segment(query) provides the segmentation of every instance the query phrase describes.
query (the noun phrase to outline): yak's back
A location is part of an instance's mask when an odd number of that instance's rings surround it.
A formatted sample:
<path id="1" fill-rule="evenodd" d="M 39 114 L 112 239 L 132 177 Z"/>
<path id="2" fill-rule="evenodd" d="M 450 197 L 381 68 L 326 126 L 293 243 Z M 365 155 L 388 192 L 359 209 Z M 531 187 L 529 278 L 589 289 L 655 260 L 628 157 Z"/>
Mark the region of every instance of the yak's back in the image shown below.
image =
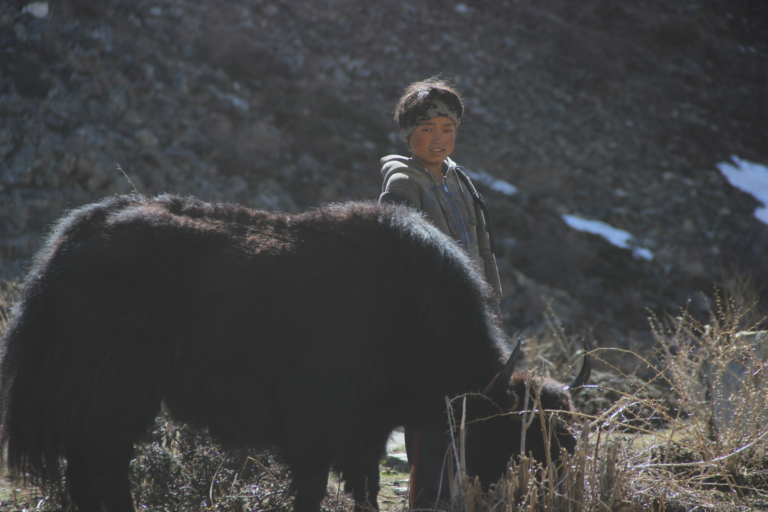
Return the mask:
<path id="1" fill-rule="evenodd" d="M 243 254 L 288 257 L 304 252 L 304 256 L 316 260 L 330 260 L 333 254 L 367 259 L 371 267 L 378 267 L 382 273 L 393 272 L 413 274 L 424 279 L 444 282 L 449 288 L 488 300 L 488 287 L 460 248 L 415 210 L 406 207 L 365 202 L 354 202 L 324 205 L 296 215 L 258 211 L 240 205 L 207 203 L 194 198 L 165 195 L 154 198 L 135 195 L 112 197 L 73 211 L 56 225 L 30 274 L 31 280 L 44 273 L 51 260 L 63 246 L 70 250 L 94 242 L 98 245 L 111 235 L 121 236 L 133 247 L 149 243 L 154 251 L 158 245 L 172 244 L 193 254 L 202 249 L 221 245 Z"/>
<path id="2" fill-rule="evenodd" d="M 115 279 L 115 289 L 123 283 L 146 283 L 147 289 L 190 286 L 190 277 L 210 276 L 210 281 L 221 278 L 214 287 L 252 281 L 268 279 L 276 281 L 282 273 L 297 276 L 315 269 L 306 279 L 320 279 L 321 273 L 334 282 L 351 281 L 354 276 L 365 277 L 374 287 L 383 283 L 403 288 L 420 288 L 425 296 L 455 295 L 473 309 L 482 309 L 489 297 L 489 288 L 463 251 L 415 210 L 406 207 L 364 202 L 325 205 L 296 215 L 258 211 L 234 204 L 212 204 L 194 198 L 166 195 L 155 197 L 133 195 L 112 197 L 73 211 L 57 223 L 31 269 L 20 304 L 50 286 L 80 286 L 85 279 L 100 285 L 104 278 Z"/>

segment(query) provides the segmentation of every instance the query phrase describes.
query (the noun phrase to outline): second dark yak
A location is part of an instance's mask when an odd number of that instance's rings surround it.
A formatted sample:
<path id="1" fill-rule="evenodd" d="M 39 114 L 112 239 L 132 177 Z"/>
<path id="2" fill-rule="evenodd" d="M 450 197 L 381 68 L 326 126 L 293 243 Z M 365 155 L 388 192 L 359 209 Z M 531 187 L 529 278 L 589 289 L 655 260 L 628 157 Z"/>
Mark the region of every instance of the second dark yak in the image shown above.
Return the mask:
<path id="1" fill-rule="evenodd" d="M 44 483 L 57 483 L 63 459 L 67 491 L 80 512 L 133 512 L 128 468 L 135 447 L 165 403 L 175 419 L 205 429 L 227 447 L 275 447 L 292 470 L 296 511 L 317 511 L 326 489 L 329 470 L 338 471 L 359 507 L 376 504 L 380 462 L 391 429 L 401 424 L 423 429 L 447 429 L 444 397 L 470 393 L 486 394 L 470 417 L 484 417 L 490 408 L 512 411 L 519 392 L 503 352 L 506 341 L 489 306 L 489 291 L 460 248 L 410 208 L 359 203 L 327 206 L 298 215 L 276 214 L 176 197 L 121 196 L 75 210 L 58 223 L 34 263 L 4 335 L 2 358 L 2 441 L 8 469 L 16 476 L 27 474 Z M 519 451 L 519 420 L 514 414 L 476 423 L 466 449 L 471 468 L 486 484 L 500 477 L 510 456 Z M 570 410 L 571 405 L 560 384 L 561 400 L 545 407 Z"/>

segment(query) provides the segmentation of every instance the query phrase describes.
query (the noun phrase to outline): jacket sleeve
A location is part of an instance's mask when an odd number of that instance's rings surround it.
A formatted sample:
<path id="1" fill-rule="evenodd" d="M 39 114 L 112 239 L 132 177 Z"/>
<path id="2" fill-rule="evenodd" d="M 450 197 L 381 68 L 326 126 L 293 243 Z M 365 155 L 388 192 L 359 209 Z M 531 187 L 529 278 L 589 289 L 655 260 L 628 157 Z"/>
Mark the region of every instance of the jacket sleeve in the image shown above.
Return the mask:
<path id="1" fill-rule="evenodd" d="M 407 204 L 418 209 L 422 209 L 422 202 L 419 192 L 419 188 L 415 181 L 410 179 L 408 175 L 404 173 L 398 172 L 389 176 L 388 180 L 384 184 L 382 193 L 380 197 L 380 202 L 394 202 L 393 199 L 402 204 Z"/>
<path id="2" fill-rule="evenodd" d="M 480 255 L 484 263 L 484 271 L 487 282 L 490 284 L 495 293 L 497 298 L 497 303 L 501 301 L 502 292 L 498 270 L 495 256 L 491 250 L 489 236 L 486 230 L 485 221 L 482 211 L 479 207 L 475 206 L 475 211 L 477 219 L 477 234 L 479 250 Z"/>
<path id="3" fill-rule="evenodd" d="M 413 207 L 414 205 L 405 197 L 399 194 L 390 191 L 386 191 L 381 194 L 379 198 L 379 203 L 385 203 L 409 206 Z"/>

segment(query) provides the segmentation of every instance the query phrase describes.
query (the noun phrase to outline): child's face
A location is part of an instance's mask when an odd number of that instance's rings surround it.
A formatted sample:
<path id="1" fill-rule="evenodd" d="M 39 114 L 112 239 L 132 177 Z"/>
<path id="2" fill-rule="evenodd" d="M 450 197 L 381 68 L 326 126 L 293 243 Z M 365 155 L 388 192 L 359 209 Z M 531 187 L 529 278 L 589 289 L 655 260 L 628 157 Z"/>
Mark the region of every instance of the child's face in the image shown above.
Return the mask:
<path id="1" fill-rule="evenodd" d="M 433 118 L 417 126 L 409 138 L 409 143 L 414 159 L 435 174 L 441 173 L 442 163 L 453 153 L 456 135 L 456 125 L 450 118 L 442 116 Z"/>

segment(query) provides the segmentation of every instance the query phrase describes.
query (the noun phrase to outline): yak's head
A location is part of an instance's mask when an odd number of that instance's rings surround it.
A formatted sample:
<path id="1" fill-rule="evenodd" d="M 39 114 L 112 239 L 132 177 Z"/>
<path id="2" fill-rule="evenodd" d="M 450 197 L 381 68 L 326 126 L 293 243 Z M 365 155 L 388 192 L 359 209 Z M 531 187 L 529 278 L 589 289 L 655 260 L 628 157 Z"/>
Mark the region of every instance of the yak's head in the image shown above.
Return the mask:
<path id="1" fill-rule="evenodd" d="M 497 481 L 505 472 L 511 456 L 521 453 L 522 436 L 525 429 L 525 455 L 545 464 L 548 462 L 547 447 L 549 448 L 549 459 L 554 464 L 559 464 L 561 447 L 573 454 L 577 442 L 565 424 L 574 410 L 571 393 L 587 384 L 591 371 L 591 358 L 586 352 L 581 372 L 571 384 L 567 385 L 552 379 L 525 372 L 515 371 L 521 344 L 520 340 L 502 370 L 483 392 L 483 396 L 473 400 L 472 423 L 468 430 L 466 455 L 468 473 L 479 476 L 484 488 Z"/>

